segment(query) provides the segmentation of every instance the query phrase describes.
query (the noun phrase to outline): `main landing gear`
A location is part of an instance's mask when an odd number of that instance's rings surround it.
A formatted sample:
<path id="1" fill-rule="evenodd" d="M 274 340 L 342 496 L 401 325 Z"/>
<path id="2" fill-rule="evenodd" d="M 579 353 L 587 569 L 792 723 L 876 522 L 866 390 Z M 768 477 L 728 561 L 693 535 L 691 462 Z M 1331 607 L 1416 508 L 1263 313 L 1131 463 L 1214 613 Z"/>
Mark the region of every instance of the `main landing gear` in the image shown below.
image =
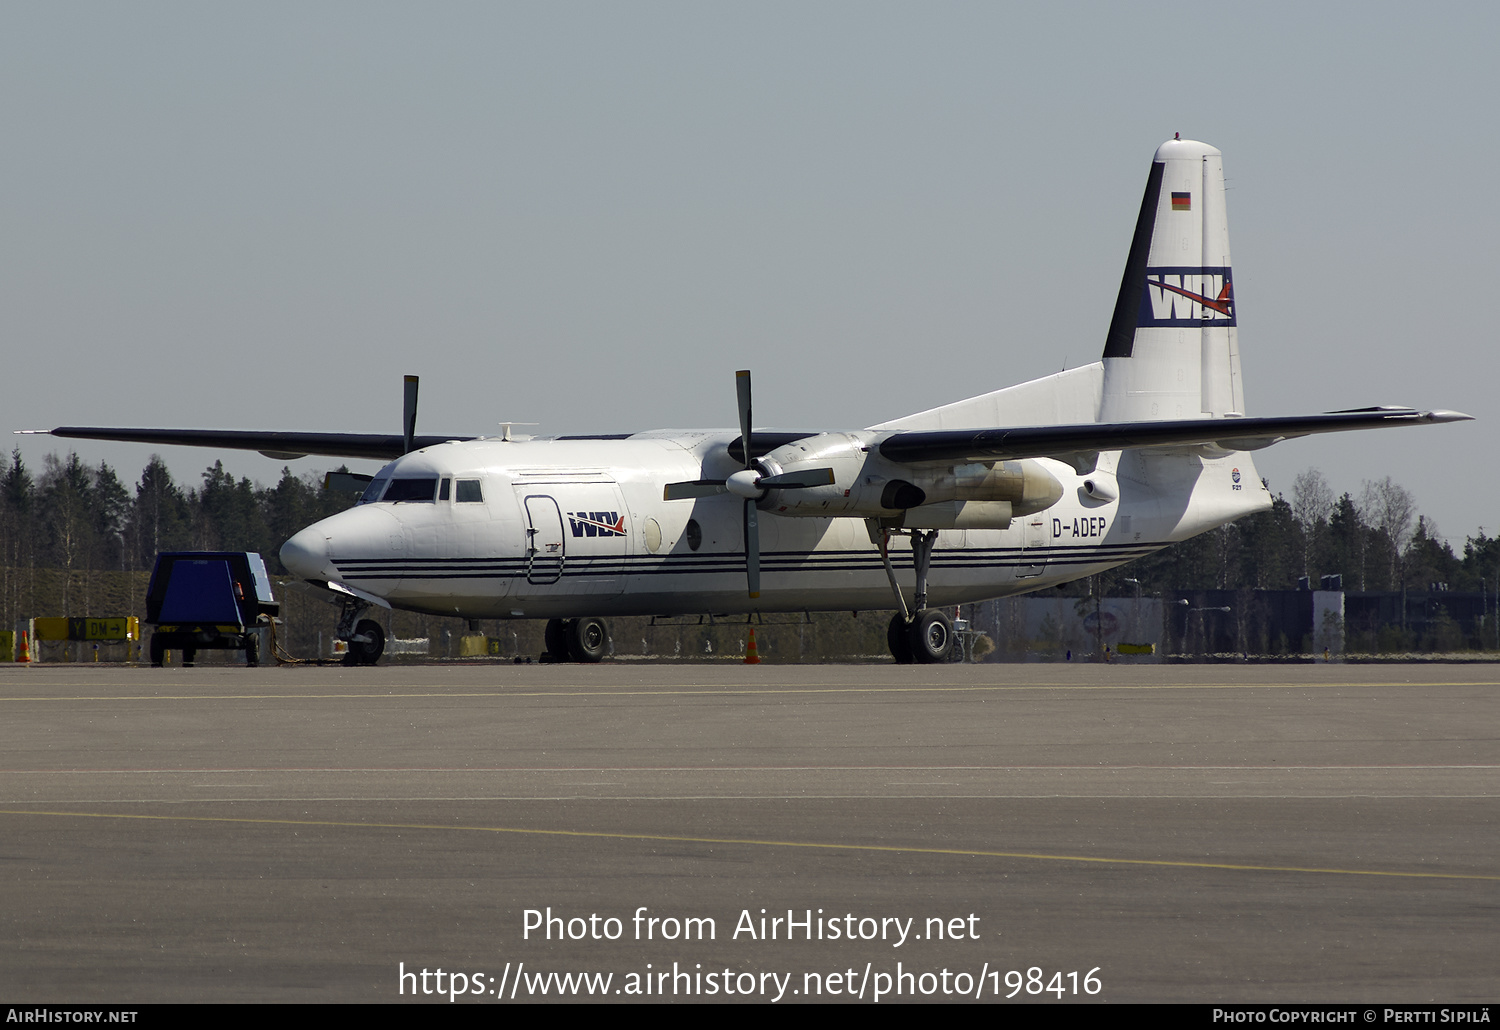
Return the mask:
<path id="1" fill-rule="evenodd" d="M 546 624 L 544 638 L 546 650 L 543 656 L 544 662 L 565 662 L 570 661 L 588 664 L 598 663 L 606 654 L 610 642 L 607 627 L 603 620 L 595 617 L 585 617 L 576 619 L 551 619 Z"/>
<path id="2" fill-rule="evenodd" d="M 894 615 L 888 628 L 888 646 L 897 664 L 934 664 L 948 662 L 953 646 L 954 634 L 952 622 L 943 612 L 926 608 L 928 575 L 932 552 L 937 540 L 938 530 L 910 530 L 916 575 L 915 609 L 908 610 L 888 554 L 891 531 L 882 525 L 879 529 L 881 556 L 900 610 Z"/>

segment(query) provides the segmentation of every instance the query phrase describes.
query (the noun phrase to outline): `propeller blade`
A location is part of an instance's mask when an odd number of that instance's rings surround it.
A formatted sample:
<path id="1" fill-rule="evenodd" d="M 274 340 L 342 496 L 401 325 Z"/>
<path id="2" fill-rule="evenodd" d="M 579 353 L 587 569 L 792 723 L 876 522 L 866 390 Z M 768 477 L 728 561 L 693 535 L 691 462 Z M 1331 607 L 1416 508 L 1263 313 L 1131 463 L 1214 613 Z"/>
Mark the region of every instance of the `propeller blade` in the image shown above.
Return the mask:
<path id="1" fill-rule="evenodd" d="M 736 371 L 736 388 L 740 422 L 747 469 L 752 467 L 751 424 L 752 419 L 751 404 L 751 374 L 749 370 Z"/>
<path id="2" fill-rule="evenodd" d="M 404 380 L 403 413 L 403 453 L 408 453 L 414 449 L 414 444 L 419 377 L 414 375 L 405 375 Z"/>
<path id="3" fill-rule="evenodd" d="M 758 477 L 754 480 L 755 498 L 759 498 L 765 488 L 808 488 L 831 485 L 835 482 L 835 474 L 832 468 L 801 470 L 770 477 Z M 746 491 L 735 491 L 726 480 L 699 480 L 667 484 L 664 490 L 664 500 L 688 499 L 718 495 L 728 492 L 740 492 L 743 497 Z M 741 477 L 745 473 L 735 473 Z"/>
<path id="4" fill-rule="evenodd" d="M 727 492 L 724 480 L 700 480 L 667 484 L 664 490 L 664 500 L 671 500 L 688 499 L 718 495 Z"/>
<path id="5" fill-rule="evenodd" d="M 836 478 L 833 468 L 820 468 L 795 471 L 779 475 L 759 478 L 757 485 L 763 489 L 776 488 L 810 488 L 835 484 Z"/>
<path id="6" fill-rule="evenodd" d="M 748 589 L 750 598 L 758 598 L 760 594 L 760 557 L 758 535 L 758 525 L 756 501 L 748 498 L 745 502 L 744 527 Z"/>

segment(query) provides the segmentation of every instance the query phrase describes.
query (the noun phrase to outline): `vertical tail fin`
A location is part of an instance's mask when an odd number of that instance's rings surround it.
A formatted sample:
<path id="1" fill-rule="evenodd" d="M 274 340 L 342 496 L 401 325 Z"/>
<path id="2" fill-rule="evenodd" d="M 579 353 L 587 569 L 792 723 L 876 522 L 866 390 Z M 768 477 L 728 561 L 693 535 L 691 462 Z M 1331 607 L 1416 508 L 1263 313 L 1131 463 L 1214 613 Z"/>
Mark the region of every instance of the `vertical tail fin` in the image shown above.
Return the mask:
<path id="1" fill-rule="evenodd" d="M 1201 142 L 1174 139 L 1157 148 L 1103 355 L 1104 374 L 1101 422 L 1218 417 L 1245 411 L 1236 332 L 1237 321 L 1230 262 L 1221 152 Z"/>

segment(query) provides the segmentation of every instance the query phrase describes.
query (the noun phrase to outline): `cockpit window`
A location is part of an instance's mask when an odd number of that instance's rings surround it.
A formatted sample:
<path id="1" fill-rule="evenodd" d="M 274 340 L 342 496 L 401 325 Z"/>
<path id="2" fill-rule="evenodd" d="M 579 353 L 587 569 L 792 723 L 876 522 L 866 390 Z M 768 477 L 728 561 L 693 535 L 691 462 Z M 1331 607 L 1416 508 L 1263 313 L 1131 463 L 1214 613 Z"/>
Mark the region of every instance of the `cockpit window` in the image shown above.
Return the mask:
<path id="1" fill-rule="evenodd" d="M 438 481 L 437 477 L 403 479 L 399 478 L 393 479 L 381 499 L 385 502 L 433 502 L 437 491 Z"/>
<path id="2" fill-rule="evenodd" d="M 369 483 L 357 504 L 368 504 L 379 500 L 381 493 L 385 488 L 390 478 L 389 474 L 382 474 L 377 476 Z"/>
<path id="3" fill-rule="evenodd" d="M 483 499 L 480 480 L 474 479 L 458 479 L 456 485 L 457 489 L 456 496 L 456 502 L 482 502 Z"/>

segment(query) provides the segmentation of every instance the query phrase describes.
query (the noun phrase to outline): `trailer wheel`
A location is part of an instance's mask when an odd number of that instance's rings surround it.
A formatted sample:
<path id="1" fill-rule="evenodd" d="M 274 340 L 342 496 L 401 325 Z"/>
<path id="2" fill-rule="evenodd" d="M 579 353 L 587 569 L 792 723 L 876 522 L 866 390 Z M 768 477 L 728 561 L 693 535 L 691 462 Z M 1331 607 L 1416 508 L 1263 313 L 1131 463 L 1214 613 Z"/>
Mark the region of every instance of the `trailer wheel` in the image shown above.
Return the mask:
<path id="1" fill-rule="evenodd" d="M 149 645 L 150 660 L 152 667 L 160 668 L 164 665 L 166 649 L 164 640 L 157 634 L 153 632 Z"/>

